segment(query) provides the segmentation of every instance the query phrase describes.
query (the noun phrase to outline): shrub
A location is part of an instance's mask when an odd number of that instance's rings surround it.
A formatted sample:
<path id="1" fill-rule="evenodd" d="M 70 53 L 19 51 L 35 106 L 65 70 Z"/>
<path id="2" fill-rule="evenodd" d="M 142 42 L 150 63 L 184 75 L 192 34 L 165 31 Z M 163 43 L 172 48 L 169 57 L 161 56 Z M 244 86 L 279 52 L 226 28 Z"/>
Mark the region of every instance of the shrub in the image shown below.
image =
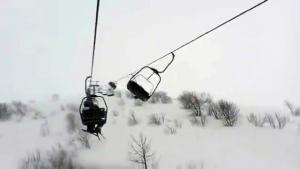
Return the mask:
<path id="1" fill-rule="evenodd" d="M 139 123 L 135 115 L 134 111 L 130 112 L 130 114 L 128 120 L 128 125 L 131 126 L 137 125 Z"/>
<path id="2" fill-rule="evenodd" d="M 50 151 L 47 152 L 45 157 L 42 157 L 40 151 L 36 151 L 35 153 L 31 154 L 30 154 L 22 160 L 21 161 L 20 165 L 20 169 L 82 169 L 82 167 L 77 164 L 74 163 L 72 154 L 64 149 L 60 146 L 54 148 Z"/>
<path id="3" fill-rule="evenodd" d="M 41 159 L 41 156 L 40 151 L 36 151 L 35 153 L 29 154 L 26 158 L 21 161 L 20 169 L 44 169 L 48 168 L 46 166 L 46 162 Z"/>
<path id="4" fill-rule="evenodd" d="M 221 118 L 220 112 L 218 106 L 219 105 L 213 102 L 211 102 L 208 104 L 208 108 L 207 112 L 208 116 L 213 116 L 216 120 L 217 118 L 217 120 Z"/>
<path id="5" fill-rule="evenodd" d="M 58 146 L 53 148 L 51 152 L 50 150 L 47 155 L 47 160 L 46 158 L 49 168 L 50 169 L 77 169 L 81 168 L 81 167 L 74 163 L 73 158 L 73 154 L 72 154 L 65 149 L 61 148 L 63 147 L 59 145 Z"/>
<path id="6" fill-rule="evenodd" d="M 155 92 L 150 99 L 149 102 L 153 104 L 158 103 L 168 104 L 172 102 L 172 98 L 168 96 L 166 92 L 160 91 L 156 92 Z"/>
<path id="7" fill-rule="evenodd" d="M 187 109 L 191 110 L 194 116 L 202 116 L 204 107 L 207 104 L 212 102 L 212 100 L 211 96 L 207 93 L 202 93 L 198 94 L 194 92 L 182 92 L 184 93 L 180 95 L 179 98 L 180 103 L 182 104 L 185 109 Z"/>
<path id="8" fill-rule="evenodd" d="M 136 138 L 132 137 L 132 144 L 131 142 L 129 153 L 128 151 L 129 159 L 130 161 L 137 164 L 139 169 L 140 165 L 144 169 L 150 168 L 151 164 L 154 164 L 154 154 L 151 149 L 151 145 L 150 141 L 147 137 L 142 134 L 140 134 L 139 138 Z"/>
<path id="9" fill-rule="evenodd" d="M 264 124 L 269 124 L 270 127 L 276 129 L 276 128 L 281 129 L 285 127 L 288 121 L 288 118 L 285 116 L 280 115 L 279 113 L 275 113 L 274 115 L 268 113 L 263 116 L 265 117 L 262 118 L 259 116 L 252 113 L 247 117 L 247 118 L 249 122 L 253 124 L 253 125 L 257 127 L 262 127 L 266 125 Z"/>
<path id="10" fill-rule="evenodd" d="M 263 127 L 264 123 L 265 123 L 264 119 L 263 119 L 259 116 L 253 113 L 250 113 L 247 117 L 248 121 L 256 127 Z"/>
<path id="11" fill-rule="evenodd" d="M 239 110 L 237 106 L 234 103 L 223 100 L 219 100 L 221 101 L 218 101 L 218 107 L 220 114 L 222 117 L 223 125 L 226 126 L 234 126 L 236 124 L 238 117 Z"/>
<path id="12" fill-rule="evenodd" d="M 299 107 L 297 108 L 291 103 L 289 101 L 285 101 L 285 104 L 288 108 L 290 112 L 293 116 L 300 116 L 300 108 Z"/>
<path id="13" fill-rule="evenodd" d="M 149 124 L 158 126 L 163 124 L 165 120 L 165 115 L 161 113 L 160 114 L 156 113 L 154 113 L 150 115 L 149 120 Z"/>
<path id="14" fill-rule="evenodd" d="M 206 124 L 206 115 L 201 115 L 203 116 L 192 116 L 190 120 L 191 124 L 194 126 L 200 126 L 204 127 Z"/>
<path id="15" fill-rule="evenodd" d="M 182 121 L 176 119 L 173 121 L 176 128 L 182 128 Z"/>
<path id="16" fill-rule="evenodd" d="M 165 134 L 168 134 L 173 135 L 177 133 L 177 128 L 175 127 L 176 126 L 166 125 L 164 130 Z"/>
<path id="17" fill-rule="evenodd" d="M 8 105 L 5 103 L 0 103 L 0 120 L 6 120 L 10 118 L 11 116 L 10 111 L 9 113 Z"/>
<path id="18" fill-rule="evenodd" d="M 277 122 L 277 128 L 279 129 L 283 129 L 286 125 L 288 121 L 288 118 L 285 116 L 280 115 L 279 113 L 275 113 L 275 117 Z"/>
<path id="19" fill-rule="evenodd" d="M 27 105 L 22 103 L 23 102 L 17 101 L 13 101 L 11 104 L 12 113 L 15 115 L 22 117 L 25 116 L 28 110 L 28 106 Z"/>

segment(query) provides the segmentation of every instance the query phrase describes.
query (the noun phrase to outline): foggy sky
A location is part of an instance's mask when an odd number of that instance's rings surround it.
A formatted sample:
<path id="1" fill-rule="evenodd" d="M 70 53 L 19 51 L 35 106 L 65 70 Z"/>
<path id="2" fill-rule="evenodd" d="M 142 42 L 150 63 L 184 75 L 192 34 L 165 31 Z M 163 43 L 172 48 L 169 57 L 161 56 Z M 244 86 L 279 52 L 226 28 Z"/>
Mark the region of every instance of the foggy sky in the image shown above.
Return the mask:
<path id="1" fill-rule="evenodd" d="M 300 105 L 300 61 L 299 57 L 300 31 L 300 0 L 271 0 L 264 5 L 260 7 L 176 53 L 175 61 L 163 76 L 162 82 L 158 89 L 163 90 L 175 97 L 183 90 L 207 91 L 217 98 L 225 98 L 241 104 L 256 105 L 280 105 L 286 99 Z M 65 95 L 83 94 L 84 78 L 90 73 L 92 46 L 96 0 L 0 0 L 0 101 L 46 97 L 54 93 Z M 103 0 L 100 9 L 98 36 L 95 63 L 95 79 L 104 83 L 122 76 L 159 57 L 229 18 L 259 2 L 255 0 L 162 0 Z M 126 80 L 118 85 L 121 89 L 126 87 Z"/>

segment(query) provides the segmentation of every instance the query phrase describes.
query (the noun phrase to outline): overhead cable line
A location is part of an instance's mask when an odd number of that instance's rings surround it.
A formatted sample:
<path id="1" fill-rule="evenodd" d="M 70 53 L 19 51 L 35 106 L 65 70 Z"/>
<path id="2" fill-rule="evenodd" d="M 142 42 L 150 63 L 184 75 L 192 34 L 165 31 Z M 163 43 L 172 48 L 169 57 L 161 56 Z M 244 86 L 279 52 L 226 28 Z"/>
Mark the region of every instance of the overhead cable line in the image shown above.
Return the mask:
<path id="1" fill-rule="evenodd" d="M 146 66 L 152 65 L 153 63 L 157 62 L 162 59 L 175 52 L 187 46 L 197 40 L 214 31 L 228 23 L 236 19 L 241 16 L 250 11 L 267 2 L 269 0 L 265 0 L 261 2 L 246 10 L 225 21 L 218 25 L 206 32 L 187 42 L 178 47 L 162 56 L 145 65 Z M 124 79 L 138 71 L 139 69 L 135 71 L 119 78 L 113 82 L 117 82 L 116 83 Z"/>
<path id="2" fill-rule="evenodd" d="M 97 0 L 97 4 L 96 15 L 95 23 L 94 32 L 94 38 L 93 45 L 92 58 L 91 71 L 91 75 L 90 73 L 91 78 L 90 81 L 92 81 L 93 75 L 94 61 L 95 51 L 97 36 L 98 19 L 99 11 L 100 4 L 100 0 Z"/>

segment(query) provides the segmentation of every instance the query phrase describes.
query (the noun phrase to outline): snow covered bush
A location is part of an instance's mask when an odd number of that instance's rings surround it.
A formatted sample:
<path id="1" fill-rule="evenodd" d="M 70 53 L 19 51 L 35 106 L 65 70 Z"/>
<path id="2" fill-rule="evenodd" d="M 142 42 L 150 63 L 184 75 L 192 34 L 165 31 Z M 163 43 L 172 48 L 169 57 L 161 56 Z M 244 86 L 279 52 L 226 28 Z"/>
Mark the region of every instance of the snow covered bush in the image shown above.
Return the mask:
<path id="1" fill-rule="evenodd" d="M 165 120 L 165 114 L 161 113 L 154 113 L 150 115 L 149 118 L 149 123 L 150 125 L 154 125 L 158 126 L 163 124 Z"/>
<path id="2" fill-rule="evenodd" d="M 219 100 L 218 102 L 218 106 L 219 112 L 222 117 L 221 120 L 223 121 L 223 125 L 226 126 L 234 126 L 236 124 L 238 117 L 239 110 L 237 106 L 233 103 L 228 101 L 223 100 Z"/>
<path id="3" fill-rule="evenodd" d="M 166 134 L 173 135 L 177 133 L 177 128 L 175 126 L 171 125 L 166 125 L 164 129 L 164 133 Z"/>
<path id="4" fill-rule="evenodd" d="M 11 115 L 8 109 L 8 105 L 5 103 L 0 103 L 0 120 L 5 120 L 9 119 Z"/>
<path id="5" fill-rule="evenodd" d="M 270 114 L 266 114 L 265 117 L 265 122 L 268 123 L 269 123 L 270 127 L 276 129 L 276 128 L 279 129 L 283 129 L 287 123 L 288 122 L 288 118 L 285 116 L 280 115 L 279 113 L 275 113 L 274 116 Z"/>
<path id="6" fill-rule="evenodd" d="M 182 128 L 182 121 L 177 119 L 176 119 L 173 121 L 176 128 Z"/>
<path id="7" fill-rule="evenodd" d="M 131 126 L 137 125 L 139 123 L 135 115 L 134 111 L 131 111 L 128 119 L 128 125 Z"/>
<path id="8" fill-rule="evenodd" d="M 279 113 L 275 113 L 275 117 L 277 122 L 277 128 L 279 129 L 283 129 L 286 125 L 288 121 L 288 118 L 285 116 L 280 115 Z"/>
<path id="9" fill-rule="evenodd" d="M 48 168 L 46 166 L 46 162 L 41 159 L 41 156 L 40 151 L 36 151 L 35 153 L 30 154 L 25 158 L 21 161 L 20 168 L 21 169 L 44 169 Z"/>
<path id="10" fill-rule="evenodd" d="M 208 104 L 207 113 L 208 116 L 213 116 L 216 120 L 217 118 L 217 120 L 221 118 L 220 112 L 219 109 L 218 104 L 213 102 L 209 102 Z"/>
<path id="11" fill-rule="evenodd" d="M 142 134 L 140 134 L 138 138 L 136 138 L 132 137 L 132 142 L 130 145 L 130 149 L 128 153 L 130 161 L 138 165 L 139 168 L 140 166 L 144 169 L 150 169 L 152 165 L 152 164 L 156 163 L 154 161 L 154 154 L 151 149 L 151 145 L 150 141 L 147 137 Z"/>
<path id="12" fill-rule="evenodd" d="M 182 104 L 185 109 L 187 109 L 191 110 L 194 116 L 202 116 L 206 104 L 213 102 L 211 96 L 207 93 L 200 93 L 200 94 L 193 92 L 187 92 L 185 91 L 184 93 L 179 96 L 179 100 L 181 104 Z"/>
<path id="13" fill-rule="evenodd" d="M 66 150 L 61 147 L 63 146 L 56 146 L 58 147 L 51 149 L 53 150 L 46 152 L 44 158 L 39 151 L 34 152 L 36 153 L 30 154 L 21 161 L 19 169 L 81 169 L 83 168 L 79 165 L 74 163 L 73 157 L 74 155 Z"/>
<path id="14" fill-rule="evenodd" d="M 11 111 L 12 111 L 11 113 L 15 115 L 20 117 L 24 117 L 26 114 L 28 110 L 28 106 L 25 104 L 19 101 L 13 101 L 11 104 Z"/>
<path id="15" fill-rule="evenodd" d="M 282 115 L 278 113 L 273 114 L 266 113 L 263 117 L 263 118 L 258 115 L 251 113 L 247 118 L 250 123 L 257 127 L 263 127 L 267 125 L 268 125 L 272 128 L 277 129 L 281 129 L 285 127 L 288 121 L 288 119 L 287 117 Z"/>
<path id="16" fill-rule="evenodd" d="M 264 119 L 260 117 L 260 116 L 253 113 L 251 113 L 247 116 L 248 122 L 249 122 L 255 126 L 256 127 L 263 127 L 264 123 L 265 123 Z"/>
<path id="17" fill-rule="evenodd" d="M 199 126 L 204 127 L 206 124 L 206 115 L 201 115 L 203 116 L 192 116 L 190 120 L 191 124 L 194 126 Z"/>
<path id="18" fill-rule="evenodd" d="M 285 104 L 288 108 L 290 112 L 293 116 L 300 116 L 300 107 L 297 107 L 297 108 L 291 103 L 289 101 L 285 101 Z"/>
<path id="19" fill-rule="evenodd" d="M 167 104 L 172 103 L 172 98 L 168 96 L 166 92 L 160 91 L 156 92 L 155 92 L 150 99 L 149 102 L 153 104 L 160 103 Z"/>

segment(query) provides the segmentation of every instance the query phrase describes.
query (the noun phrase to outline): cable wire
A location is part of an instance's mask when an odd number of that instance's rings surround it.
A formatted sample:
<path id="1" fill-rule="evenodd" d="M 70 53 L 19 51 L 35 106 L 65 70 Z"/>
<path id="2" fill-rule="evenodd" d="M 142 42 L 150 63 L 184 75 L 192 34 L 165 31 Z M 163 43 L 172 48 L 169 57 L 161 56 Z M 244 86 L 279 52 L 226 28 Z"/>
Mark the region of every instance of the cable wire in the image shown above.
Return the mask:
<path id="1" fill-rule="evenodd" d="M 242 12 L 227 20 L 218 25 L 206 32 L 187 42 L 183 44 L 175 49 L 160 57 L 145 65 L 146 66 L 152 65 L 154 63 L 160 60 L 177 51 L 181 49 L 195 41 L 212 32 L 223 26 L 228 23 L 236 19 L 241 16 L 250 11 L 267 2 L 269 0 L 265 0 L 261 2 Z M 137 72 L 137 70 L 135 71 L 119 78 L 114 82 L 117 82 L 131 75 L 135 74 L 134 72 Z"/>
<path id="2" fill-rule="evenodd" d="M 96 15 L 95 23 L 94 34 L 93 49 L 92 58 L 91 70 L 91 74 L 90 77 L 91 75 L 91 80 L 89 81 L 92 81 L 93 75 L 94 61 L 95 51 L 97 36 L 98 19 L 98 17 L 100 4 L 100 0 L 97 0 L 97 4 Z"/>

